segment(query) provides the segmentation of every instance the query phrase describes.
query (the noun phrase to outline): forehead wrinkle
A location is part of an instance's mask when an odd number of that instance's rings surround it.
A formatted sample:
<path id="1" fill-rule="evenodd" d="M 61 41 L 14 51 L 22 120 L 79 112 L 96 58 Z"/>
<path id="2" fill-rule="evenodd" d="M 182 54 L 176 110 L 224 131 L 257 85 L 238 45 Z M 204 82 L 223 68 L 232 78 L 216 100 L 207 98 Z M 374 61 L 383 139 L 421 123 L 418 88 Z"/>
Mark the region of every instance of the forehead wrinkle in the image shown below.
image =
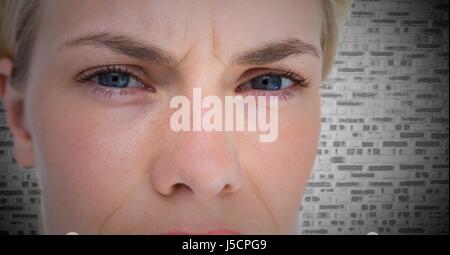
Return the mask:
<path id="1" fill-rule="evenodd" d="M 191 43 L 192 34 L 190 33 L 189 32 L 189 25 L 188 20 L 189 22 L 188 16 L 184 16 L 183 23 L 183 35 L 182 37 L 186 44 L 191 44 L 183 55 L 178 59 L 177 60 L 176 66 L 178 66 L 186 60 L 193 50 L 194 46 L 195 45 Z"/>
<path id="2" fill-rule="evenodd" d="M 216 16 L 213 14 L 212 13 L 211 20 L 212 18 L 211 27 L 211 39 L 213 56 L 222 66 L 226 66 L 225 62 L 221 60 L 219 56 L 220 56 L 219 51 L 220 51 L 220 47 L 217 29 L 218 29 L 216 23 Z"/>
<path id="3" fill-rule="evenodd" d="M 195 39 L 190 43 L 192 44 L 186 52 L 178 61 L 178 65 L 184 62 L 184 60 L 190 57 L 190 55 L 194 54 L 194 47 L 196 50 L 204 51 L 202 53 L 209 52 L 210 56 L 209 59 L 213 59 L 217 61 L 220 65 L 225 67 L 227 63 L 220 58 L 220 53 L 219 32 L 219 28 L 217 25 L 217 21 L 215 15 L 211 10 L 208 17 L 209 21 L 204 25 L 196 28 L 194 31 L 208 31 L 209 28 L 210 33 L 205 35 L 193 36 Z M 188 27 L 187 21 L 185 24 L 185 33 L 187 33 Z"/>

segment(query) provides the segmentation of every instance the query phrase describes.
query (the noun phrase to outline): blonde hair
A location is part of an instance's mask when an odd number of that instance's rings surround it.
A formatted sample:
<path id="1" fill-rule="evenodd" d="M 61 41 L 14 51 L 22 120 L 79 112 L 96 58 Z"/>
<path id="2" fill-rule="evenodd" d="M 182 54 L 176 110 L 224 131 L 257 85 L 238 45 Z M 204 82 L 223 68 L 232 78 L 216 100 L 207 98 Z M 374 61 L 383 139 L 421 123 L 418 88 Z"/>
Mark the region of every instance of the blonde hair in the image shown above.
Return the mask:
<path id="1" fill-rule="evenodd" d="M 31 50 L 36 32 L 40 13 L 40 7 L 39 0 L 2 0 L 0 3 L 0 57 L 7 57 L 14 61 L 14 67 L 12 73 L 12 82 L 18 89 L 22 89 L 24 82 L 22 82 L 25 77 L 29 62 Z"/>
<path id="2" fill-rule="evenodd" d="M 322 0 L 323 7 L 324 11 L 324 19 L 321 36 L 321 45 L 323 53 L 322 75 L 322 79 L 326 78 L 331 70 L 334 63 L 335 55 L 339 40 L 339 35 L 341 34 L 341 30 L 346 20 L 351 4 L 352 0 Z"/>
<path id="3" fill-rule="evenodd" d="M 7 57 L 14 61 L 14 67 L 12 75 L 13 85 L 18 86 L 23 83 L 28 67 L 30 56 L 32 46 L 39 21 L 40 10 L 38 12 L 40 0 L 2 0 L 0 3 L 0 57 Z M 321 37 L 321 44 L 323 55 L 322 78 L 326 78 L 332 67 L 338 42 L 338 37 L 341 28 L 347 16 L 347 12 L 351 4 L 351 0 L 322 0 L 324 15 L 324 19 Z"/>

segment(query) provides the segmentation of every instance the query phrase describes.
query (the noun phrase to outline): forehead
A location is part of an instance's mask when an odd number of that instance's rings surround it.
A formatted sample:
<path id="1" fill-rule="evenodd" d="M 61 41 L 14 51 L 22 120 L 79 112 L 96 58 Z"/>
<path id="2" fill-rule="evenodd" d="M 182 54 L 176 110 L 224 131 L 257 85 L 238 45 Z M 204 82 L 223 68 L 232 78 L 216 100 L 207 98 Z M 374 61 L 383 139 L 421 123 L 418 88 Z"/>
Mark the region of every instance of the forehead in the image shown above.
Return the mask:
<path id="1" fill-rule="evenodd" d="M 53 43 L 55 47 L 66 39 L 77 35 L 95 32 L 119 32 L 151 43 L 174 54 L 182 56 L 189 49 L 197 45 L 204 44 L 210 45 L 223 56 L 230 55 L 237 49 L 252 47 L 266 41 L 277 41 L 295 37 L 320 47 L 320 31 L 323 17 L 320 2 L 316 0 L 207 0 L 188 1 L 184 0 L 136 0 L 132 1 L 114 0 L 99 0 L 95 1 L 83 0 L 74 1 L 68 0 L 60 1 L 46 1 L 40 27 L 46 41 Z"/>

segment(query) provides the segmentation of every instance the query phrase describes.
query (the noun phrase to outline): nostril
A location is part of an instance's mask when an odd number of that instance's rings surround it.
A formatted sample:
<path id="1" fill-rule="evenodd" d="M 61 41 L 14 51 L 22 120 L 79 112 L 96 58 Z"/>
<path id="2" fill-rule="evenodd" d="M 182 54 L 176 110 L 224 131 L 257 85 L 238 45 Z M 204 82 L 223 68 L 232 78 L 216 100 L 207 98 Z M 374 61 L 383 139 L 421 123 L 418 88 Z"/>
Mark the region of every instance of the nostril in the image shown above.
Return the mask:
<path id="1" fill-rule="evenodd" d="M 235 190 L 235 186 L 230 184 L 227 184 L 223 185 L 221 189 L 214 192 L 212 189 L 205 190 L 193 189 L 188 185 L 184 183 L 176 183 L 171 186 L 170 191 L 167 195 L 179 194 L 183 193 L 185 194 L 190 193 L 194 194 L 202 200 L 207 199 L 216 194 L 222 193 L 226 194 L 227 193 L 231 193 Z"/>
<path id="2" fill-rule="evenodd" d="M 237 188 L 233 185 L 231 184 L 228 184 L 224 185 L 222 192 L 223 191 L 225 193 L 230 193 L 235 191 L 236 189 Z"/>
<path id="3" fill-rule="evenodd" d="M 177 183 L 173 185 L 171 189 L 171 193 L 176 193 L 186 191 L 192 192 L 192 189 L 187 185 L 183 183 Z"/>
<path id="4" fill-rule="evenodd" d="M 172 188 L 172 192 L 174 192 L 182 188 L 183 184 L 181 183 L 177 183 L 173 185 Z"/>
<path id="5" fill-rule="evenodd" d="M 178 193 L 183 190 L 189 190 L 191 189 L 184 184 L 182 183 L 176 183 L 165 189 L 160 192 L 159 193 L 164 196 L 172 196 L 174 194 Z"/>

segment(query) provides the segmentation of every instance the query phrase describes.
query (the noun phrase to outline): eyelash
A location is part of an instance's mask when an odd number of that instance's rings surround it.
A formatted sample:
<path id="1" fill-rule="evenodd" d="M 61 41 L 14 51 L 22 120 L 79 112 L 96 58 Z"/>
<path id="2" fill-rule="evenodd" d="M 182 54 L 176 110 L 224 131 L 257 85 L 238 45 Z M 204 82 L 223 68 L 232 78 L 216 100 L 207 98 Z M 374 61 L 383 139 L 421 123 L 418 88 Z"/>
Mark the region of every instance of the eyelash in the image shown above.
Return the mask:
<path id="1" fill-rule="evenodd" d="M 248 78 L 237 87 L 235 91 L 250 94 L 256 96 L 277 96 L 281 100 L 286 100 L 294 96 L 299 88 L 305 88 L 310 86 L 309 82 L 299 74 L 291 70 L 285 71 L 278 71 L 268 70 L 266 71 L 262 71 Z M 85 71 L 81 72 L 74 80 L 81 84 L 89 82 L 98 75 L 114 72 L 126 75 L 135 80 L 144 86 L 141 88 L 109 88 L 105 86 L 94 84 L 91 85 L 92 93 L 95 94 L 99 91 L 105 97 L 109 98 L 116 93 L 122 96 L 126 96 L 136 92 L 136 89 L 140 89 L 148 91 L 155 91 L 152 87 L 147 85 L 139 76 L 139 75 L 132 71 L 126 66 L 112 65 L 107 66 L 103 66 Z M 250 89 L 249 91 L 245 91 L 240 87 L 253 79 L 268 75 L 277 75 L 290 80 L 294 83 L 292 87 L 278 90 L 262 90 Z"/>
<path id="2" fill-rule="evenodd" d="M 118 73 L 126 75 L 133 79 L 142 84 L 143 88 L 110 88 L 97 84 L 89 84 L 90 89 L 93 94 L 101 93 L 102 96 L 109 98 L 116 93 L 120 96 L 126 96 L 136 92 L 136 89 L 144 90 L 149 91 L 155 91 L 152 87 L 147 85 L 139 76 L 136 72 L 130 70 L 130 68 L 126 66 L 112 65 L 107 66 L 103 66 L 87 70 L 80 73 L 74 80 L 79 83 L 82 84 L 90 82 L 93 83 L 92 79 L 101 74 L 112 73 Z"/>
<path id="3" fill-rule="evenodd" d="M 83 82 L 81 81 L 86 81 L 91 79 L 97 75 L 106 73 L 113 72 L 123 73 L 129 75 L 134 78 L 137 78 L 137 76 L 126 68 L 127 67 L 118 66 L 112 65 L 114 66 L 104 66 L 82 72 L 76 79 L 78 81 Z"/>
<path id="4" fill-rule="evenodd" d="M 310 83 L 301 75 L 291 70 L 283 71 L 277 71 L 269 70 L 265 71 L 258 72 L 256 75 L 252 75 L 244 80 L 246 81 L 242 83 L 235 91 L 240 92 L 241 86 L 246 83 L 256 78 L 264 76 L 273 75 L 278 75 L 282 77 L 290 80 L 293 82 L 293 86 L 284 89 L 276 90 L 256 90 L 254 89 L 244 93 L 251 94 L 255 96 L 277 96 L 281 100 L 287 100 L 295 96 L 298 91 L 298 89 L 310 87 Z"/>

